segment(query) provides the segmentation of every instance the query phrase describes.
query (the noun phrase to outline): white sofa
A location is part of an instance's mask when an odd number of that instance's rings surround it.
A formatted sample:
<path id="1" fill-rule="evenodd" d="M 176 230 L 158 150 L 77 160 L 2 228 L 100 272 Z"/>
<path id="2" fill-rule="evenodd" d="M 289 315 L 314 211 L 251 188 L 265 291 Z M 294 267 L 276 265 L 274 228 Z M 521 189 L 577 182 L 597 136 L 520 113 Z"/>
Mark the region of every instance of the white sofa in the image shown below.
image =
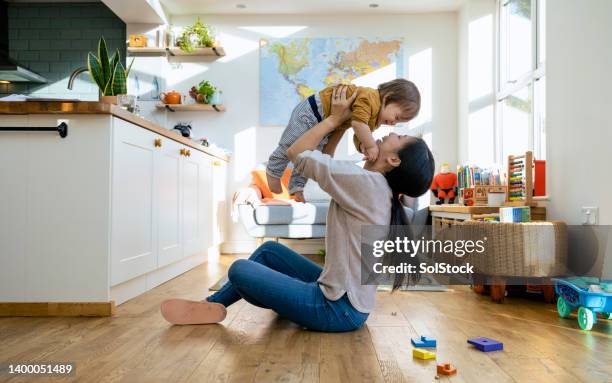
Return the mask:
<path id="1" fill-rule="evenodd" d="M 327 213 L 330 197 L 314 181 L 309 180 L 305 186 L 304 195 L 307 203 L 300 203 L 292 201 L 285 205 L 271 204 L 262 201 L 261 192 L 254 184 L 238 192 L 234 199 L 239 218 L 249 235 L 260 240 L 264 238 L 289 238 L 294 239 L 317 238 L 324 238 Z M 404 197 L 402 201 L 407 218 L 413 225 L 425 225 L 428 214 L 427 207 L 419 208 L 417 199 Z"/>

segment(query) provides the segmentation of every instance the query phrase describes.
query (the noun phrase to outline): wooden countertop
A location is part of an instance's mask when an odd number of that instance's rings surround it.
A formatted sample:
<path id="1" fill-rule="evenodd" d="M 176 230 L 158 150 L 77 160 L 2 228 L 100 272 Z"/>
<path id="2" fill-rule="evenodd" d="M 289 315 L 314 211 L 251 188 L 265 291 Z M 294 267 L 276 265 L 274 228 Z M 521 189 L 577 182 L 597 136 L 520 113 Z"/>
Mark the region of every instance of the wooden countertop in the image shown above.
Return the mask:
<path id="1" fill-rule="evenodd" d="M 195 142 L 175 132 L 159 126 L 154 123 L 125 110 L 116 105 L 98 102 L 85 101 L 73 102 L 51 101 L 26 101 L 22 102 L 0 102 L 0 115 L 54 114 L 106 114 L 114 116 L 134 124 L 202 152 L 228 162 L 230 157 L 224 153 L 202 146 Z"/>

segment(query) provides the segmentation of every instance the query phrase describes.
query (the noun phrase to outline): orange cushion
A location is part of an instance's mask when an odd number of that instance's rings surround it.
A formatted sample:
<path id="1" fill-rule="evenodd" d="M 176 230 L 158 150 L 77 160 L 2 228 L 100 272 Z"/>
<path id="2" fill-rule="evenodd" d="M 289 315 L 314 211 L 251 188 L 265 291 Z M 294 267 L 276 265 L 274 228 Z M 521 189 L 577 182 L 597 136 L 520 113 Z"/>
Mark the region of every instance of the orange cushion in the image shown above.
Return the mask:
<path id="1" fill-rule="evenodd" d="M 260 189 L 262 194 L 262 198 L 279 199 L 294 199 L 289 195 L 288 188 L 289 179 L 292 172 L 292 168 L 287 168 L 281 177 L 282 193 L 276 194 L 271 192 L 268 186 L 267 181 L 266 170 L 255 170 L 251 172 L 253 183 Z"/>

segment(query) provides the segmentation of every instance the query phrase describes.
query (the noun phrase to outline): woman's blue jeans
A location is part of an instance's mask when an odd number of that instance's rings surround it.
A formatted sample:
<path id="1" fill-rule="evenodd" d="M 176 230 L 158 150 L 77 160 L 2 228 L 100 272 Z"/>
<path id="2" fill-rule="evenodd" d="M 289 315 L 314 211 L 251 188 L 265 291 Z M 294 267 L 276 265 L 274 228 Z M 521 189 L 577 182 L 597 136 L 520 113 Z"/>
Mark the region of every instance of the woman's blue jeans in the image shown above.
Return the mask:
<path id="1" fill-rule="evenodd" d="M 229 269 L 228 274 L 229 281 L 219 291 L 208 297 L 206 301 L 220 303 L 227 307 L 242 298 L 253 305 L 273 310 L 283 317 L 287 318 L 300 325 L 312 330 L 331 332 L 351 331 L 361 327 L 369 315 L 358 311 L 350 304 L 346 294 L 337 301 L 328 300 L 323 294 L 318 284 L 317 280 L 322 270 L 318 265 L 283 245 L 271 241 L 263 244 L 246 260 L 242 259 L 234 262 Z"/>

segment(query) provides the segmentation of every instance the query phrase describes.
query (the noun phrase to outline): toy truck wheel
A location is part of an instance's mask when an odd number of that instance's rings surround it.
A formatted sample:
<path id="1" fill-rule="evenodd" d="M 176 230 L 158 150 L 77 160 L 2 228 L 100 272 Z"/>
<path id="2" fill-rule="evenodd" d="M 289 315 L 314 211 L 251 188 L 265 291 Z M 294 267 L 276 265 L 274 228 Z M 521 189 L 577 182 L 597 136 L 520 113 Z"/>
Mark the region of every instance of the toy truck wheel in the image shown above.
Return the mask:
<path id="1" fill-rule="evenodd" d="M 572 311 L 572 309 L 568 302 L 562 297 L 558 297 L 557 304 L 557 308 L 558 314 L 561 318 L 565 318 L 569 317 Z"/>
<path id="2" fill-rule="evenodd" d="M 589 309 L 584 307 L 580 307 L 578 310 L 578 323 L 581 329 L 587 331 L 591 330 L 593 326 L 594 322 L 594 315 L 593 311 Z"/>

